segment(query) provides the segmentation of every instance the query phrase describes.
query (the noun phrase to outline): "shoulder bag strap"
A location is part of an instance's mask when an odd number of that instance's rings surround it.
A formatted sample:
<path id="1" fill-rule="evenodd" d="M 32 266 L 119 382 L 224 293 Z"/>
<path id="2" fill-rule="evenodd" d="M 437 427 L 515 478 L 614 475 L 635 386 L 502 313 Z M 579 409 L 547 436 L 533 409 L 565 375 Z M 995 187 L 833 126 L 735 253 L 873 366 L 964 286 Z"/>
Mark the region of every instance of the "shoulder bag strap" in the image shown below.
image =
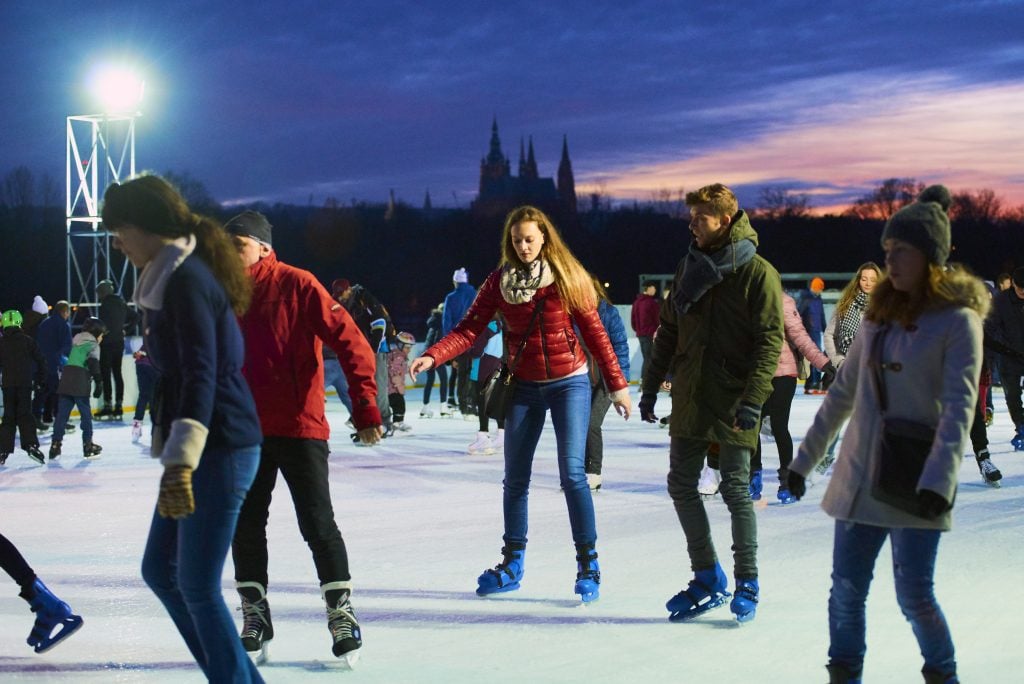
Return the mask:
<path id="1" fill-rule="evenodd" d="M 887 411 L 887 392 L 884 374 L 884 364 L 882 360 L 882 355 L 885 337 L 889 329 L 889 325 L 887 324 L 878 330 L 874 338 L 869 362 L 871 367 L 878 395 L 880 412 L 884 415 Z"/>
<path id="2" fill-rule="evenodd" d="M 522 353 L 525 348 L 529 335 L 543 307 L 543 303 L 547 295 L 538 299 L 535 305 L 533 315 L 520 343 L 511 364 L 509 364 L 509 370 L 511 374 L 519 362 Z"/>

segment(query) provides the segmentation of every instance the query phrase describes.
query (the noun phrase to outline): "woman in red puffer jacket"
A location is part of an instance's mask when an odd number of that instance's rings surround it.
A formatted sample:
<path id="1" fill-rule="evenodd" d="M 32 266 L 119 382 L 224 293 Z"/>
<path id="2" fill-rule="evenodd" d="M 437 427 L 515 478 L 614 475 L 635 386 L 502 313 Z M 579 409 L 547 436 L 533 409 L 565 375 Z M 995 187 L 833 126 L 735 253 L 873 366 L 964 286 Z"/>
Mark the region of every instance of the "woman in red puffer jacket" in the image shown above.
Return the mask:
<path id="1" fill-rule="evenodd" d="M 560 481 L 566 499 L 578 563 L 575 591 L 585 603 L 598 598 L 600 575 L 595 548 L 597 534 L 593 504 L 584 467 L 591 394 L 586 356 L 573 327 L 573 321 L 600 369 L 617 411 L 627 419 L 631 410 L 627 384 L 597 313 L 597 299 L 588 273 L 570 251 L 549 218 L 537 208 L 526 206 L 511 211 L 504 226 L 500 267 L 487 277 L 465 317 L 452 331 L 413 362 L 410 371 L 413 376 L 445 362 L 466 351 L 498 310 L 505 316 L 509 364 L 517 382 L 505 422 L 504 535 L 503 560 L 479 576 L 477 594 L 485 595 L 518 589 L 523 576 L 527 526 L 527 501 L 533 458 L 549 409 L 555 430 Z"/>

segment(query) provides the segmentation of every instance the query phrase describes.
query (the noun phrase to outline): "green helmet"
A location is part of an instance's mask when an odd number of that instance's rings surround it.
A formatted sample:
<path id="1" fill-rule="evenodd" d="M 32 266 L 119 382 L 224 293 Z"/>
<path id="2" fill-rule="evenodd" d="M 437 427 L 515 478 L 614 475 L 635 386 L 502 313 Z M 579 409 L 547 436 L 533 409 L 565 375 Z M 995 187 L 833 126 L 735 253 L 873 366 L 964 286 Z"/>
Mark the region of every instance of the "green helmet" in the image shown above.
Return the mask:
<path id="1" fill-rule="evenodd" d="M 16 310 L 8 310 L 2 314 L 2 328 L 13 327 L 20 327 L 23 322 L 22 314 Z"/>

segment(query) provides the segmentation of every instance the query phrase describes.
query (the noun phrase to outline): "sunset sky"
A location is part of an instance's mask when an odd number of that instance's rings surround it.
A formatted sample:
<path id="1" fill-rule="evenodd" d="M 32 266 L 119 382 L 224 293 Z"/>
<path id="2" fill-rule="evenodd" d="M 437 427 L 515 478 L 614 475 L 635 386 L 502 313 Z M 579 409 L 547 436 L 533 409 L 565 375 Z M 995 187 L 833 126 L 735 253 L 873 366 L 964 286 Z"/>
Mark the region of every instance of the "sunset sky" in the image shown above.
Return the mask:
<path id="1" fill-rule="evenodd" d="M 435 205 L 467 206 L 476 194 L 480 158 L 487 153 L 491 122 L 496 116 L 505 153 L 517 164 L 520 139 L 532 135 L 541 175 L 555 176 L 563 135 L 567 135 L 579 191 L 599 189 L 621 200 L 648 200 L 656 190 L 679 191 L 719 180 L 735 187 L 744 203 L 755 203 L 761 186 L 776 185 L 807 193 L 819 210 L 844 206 L 890 176 L 945 183 L 955 190 L 991 188 L 1009 205 L 1024 205 L 1024 0 L 822 2 L 798 0 L 719 3 L 589 0 L 585 2 L 353 2 L 184 0 L 167 3 L 82 2 L 9 0 L 0 6 L 3 157 L 0 174 L 22 164 L 64 182 L 66 116 L 97 111 L 84 86 L 90 68 L 100 60 L 129 59 L 143 71 L 147 87 L 137 134 L 138 167 L 190 173 L 222 203 L 384 200 L 392 188 L 400 199 L 419 206 L 428 190 Z"/>

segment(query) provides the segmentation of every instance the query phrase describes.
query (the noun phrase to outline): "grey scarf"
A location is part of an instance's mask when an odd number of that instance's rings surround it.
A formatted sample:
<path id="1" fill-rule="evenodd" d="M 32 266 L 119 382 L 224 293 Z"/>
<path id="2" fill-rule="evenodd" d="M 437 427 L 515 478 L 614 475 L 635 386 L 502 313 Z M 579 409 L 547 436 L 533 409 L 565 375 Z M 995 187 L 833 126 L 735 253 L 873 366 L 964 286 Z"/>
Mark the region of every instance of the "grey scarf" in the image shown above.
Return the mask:
<path id="1" fill-rule="evenodd" d="M 500 280 L 500 289 L 503 297 L 509 304 L 522 304 L 532 301 L 538 289 L 552 284 L 554 280 L 551 268 L 544 259 L 536 259 L 530 263 L 520 267 L 506 265 L 502 270 Z"/>
<path id="2" fill-rule="evenodd" d="M 713 287 L 722 281 L 726 275 L 733 273 L 751 261 L 756 254 L 756 246 L 752 240 L 746 239 L 734 243 L 730 242 L 710 255 L 697 248 L 695 240 L 691 242 L 688 253 L 684 259 L 683 269 L 673 286 L 673 303 L 679 315 L 685 314 L 689 308 Z"/>

